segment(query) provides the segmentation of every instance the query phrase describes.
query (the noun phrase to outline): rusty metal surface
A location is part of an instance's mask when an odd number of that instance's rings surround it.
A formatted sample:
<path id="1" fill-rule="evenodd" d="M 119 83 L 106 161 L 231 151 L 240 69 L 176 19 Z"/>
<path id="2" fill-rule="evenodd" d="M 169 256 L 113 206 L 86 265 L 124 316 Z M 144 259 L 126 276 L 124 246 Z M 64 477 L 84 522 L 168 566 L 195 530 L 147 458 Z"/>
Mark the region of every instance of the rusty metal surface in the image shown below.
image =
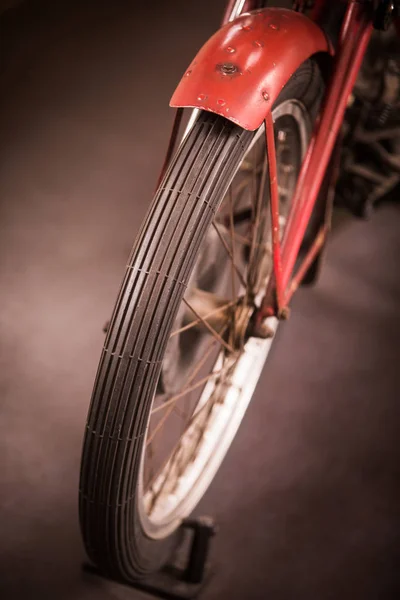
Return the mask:
<path id="1" fill-rule="evenodd" d="M 318 26 L 305 16 L 287 9 L 269 8 L 242 15 L 237 19 L 221 28 L 201 49 L 184 74 L 170 102 L 171 107 L 195 107 L 219 114 L 249 130 L 255 130 L 260 126 L 287 81 L 305 59 L 318 52 L 330 52 L 329 44 L 323 32 Z"/>

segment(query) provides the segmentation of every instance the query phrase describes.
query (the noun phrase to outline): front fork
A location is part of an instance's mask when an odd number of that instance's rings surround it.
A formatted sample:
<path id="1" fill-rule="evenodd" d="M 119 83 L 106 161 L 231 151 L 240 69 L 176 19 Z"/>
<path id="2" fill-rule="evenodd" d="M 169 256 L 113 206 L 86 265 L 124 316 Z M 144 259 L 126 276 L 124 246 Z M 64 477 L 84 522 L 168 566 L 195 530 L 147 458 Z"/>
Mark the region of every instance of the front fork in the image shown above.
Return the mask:
<path id="1" fill-rule="evenodd" d="M 348 100 L 356 80 L 372 31 L 372 18 L 363 2 L 353 1 L 348 6 L 341 30 L 339 44 L 332 72 L 332 76 L 328 85 L 322 109 L 301 168 L 292 202 L 292 207 L 281 244 L 279 229 L 279 202 L 274 132 L 272 114 L 268 113 L 265 123 L 269 174 L 274 276 L 270 280 L 263 301 L 255 316 L 256 324 L 262 322 L 266 317 L 275 316 L 282 319 L 287 318 L 289 300 L 323 245 L 327 234 L 327 228 L 324 223 L 298 269 L 297 273 L 293 275 L 294 268 L 307 227 L 323 181 L 334 146 L 341 128 Z"/>

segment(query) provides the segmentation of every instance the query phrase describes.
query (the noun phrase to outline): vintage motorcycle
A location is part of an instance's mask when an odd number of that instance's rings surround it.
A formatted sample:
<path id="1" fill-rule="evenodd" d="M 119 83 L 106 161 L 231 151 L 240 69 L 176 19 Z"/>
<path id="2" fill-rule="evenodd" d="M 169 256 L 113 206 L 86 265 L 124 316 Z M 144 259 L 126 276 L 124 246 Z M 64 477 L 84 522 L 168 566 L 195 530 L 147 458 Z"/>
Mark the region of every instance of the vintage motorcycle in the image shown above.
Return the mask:
<path id="1" fill-rule="evenodd" d="M 395 150 L 400 130 L 390 123 L 391 110 L 398 100 L 399 64 L 396 53 L 375 54 L 368 63 L 366 58 L 373 31 L 384 31 L 395 24 L 399 2 L 367 0 L 293 2 L 292 9 L 274 8 L 256 0 L 230 0 L 220 29 L 208 40 L 186 70 L 171 100 L 176 115 L 166 160 L 153 201 L 130 256 L 102 352 L 86 426 L 81 470 L 80 507 L 81 528 L 88 555 L 103 571 L 116 578 L 135 580 L 161 568 L 179 543 L 181 522 L 190 514 L 211 483 L 237 431 L 268 356 L 279 321 L 288 319 L 290 299 L 301 283 L 315 281 L 329 228 L 334 185 L 354 211 L 362 213 L 400 180 Z"/>

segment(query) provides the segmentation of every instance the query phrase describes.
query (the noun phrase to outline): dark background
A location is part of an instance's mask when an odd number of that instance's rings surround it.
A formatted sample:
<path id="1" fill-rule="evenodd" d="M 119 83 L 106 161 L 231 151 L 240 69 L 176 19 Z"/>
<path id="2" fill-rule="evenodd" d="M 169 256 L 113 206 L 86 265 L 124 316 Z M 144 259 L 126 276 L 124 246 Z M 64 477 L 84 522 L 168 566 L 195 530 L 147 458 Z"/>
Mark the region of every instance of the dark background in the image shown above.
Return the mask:
<path id="1" fill-rule="evenodd" d="M 218 25 L 224 2 L 192 2 L 177 0 L 140 5 L 132 0 L 30 1 L 2 14 L 0 21 L 0 599 L 121 600 L 145 596 L 80 572 L 84 554 L 78 527 L 77 494 L 81 442 L 92 384 L 103 339 L 102 326 L 109 317 L 129 250 L 151 199 L 172 121 L 168 100 L 192 55 Z M 381 207 L 369 223 L 345 218 L 333 231 L 321 280 L 315 289 L 300 290 L 294 301 L 292 318 L 279 331 L 279 337 L 234 445 L 198 512 L 215 515 L 221 529 L 213 545 L 217 572 L 203 599 L 387 600 L 400 597 L 399 562 L 400 505 L 399 498 L 399 300 L 400 206 L 391 202 Z"/>

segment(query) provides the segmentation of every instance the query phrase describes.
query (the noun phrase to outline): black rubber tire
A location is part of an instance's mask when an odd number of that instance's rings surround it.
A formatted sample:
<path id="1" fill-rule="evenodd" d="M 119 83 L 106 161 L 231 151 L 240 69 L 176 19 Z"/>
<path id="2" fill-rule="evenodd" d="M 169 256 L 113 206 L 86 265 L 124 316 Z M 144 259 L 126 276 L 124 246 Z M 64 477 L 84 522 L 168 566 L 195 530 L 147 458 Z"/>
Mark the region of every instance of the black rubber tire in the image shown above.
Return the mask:
<path id="1" fill-rule="evenodd" d="M 110 324 L 96 379 L 86 427 L 81 468 L 80 489 L 80 522 L 85 546 L 89 556 L 102 571 L 117 579 L 136 579 L 158 569 L 168 558 L 179 540 L 178 532 L 158 541 L 147 537 L 138 519 L 137 500 L 138 476 L 145 430 L 166 344 L 173 321 L 191 272 L 204 233 L 210 224 L 222 198 L 255 133 L 246 131 L 219 116 L 203 113 L 174 158 L 155 197 L 131 254 Z M 319 103 L 322 87 L 320 72 L 315 62 L 310 60 L 304 63 L 284 88 L 276 104 L 288 99 L 300 99 L 313 117 Z"/>

